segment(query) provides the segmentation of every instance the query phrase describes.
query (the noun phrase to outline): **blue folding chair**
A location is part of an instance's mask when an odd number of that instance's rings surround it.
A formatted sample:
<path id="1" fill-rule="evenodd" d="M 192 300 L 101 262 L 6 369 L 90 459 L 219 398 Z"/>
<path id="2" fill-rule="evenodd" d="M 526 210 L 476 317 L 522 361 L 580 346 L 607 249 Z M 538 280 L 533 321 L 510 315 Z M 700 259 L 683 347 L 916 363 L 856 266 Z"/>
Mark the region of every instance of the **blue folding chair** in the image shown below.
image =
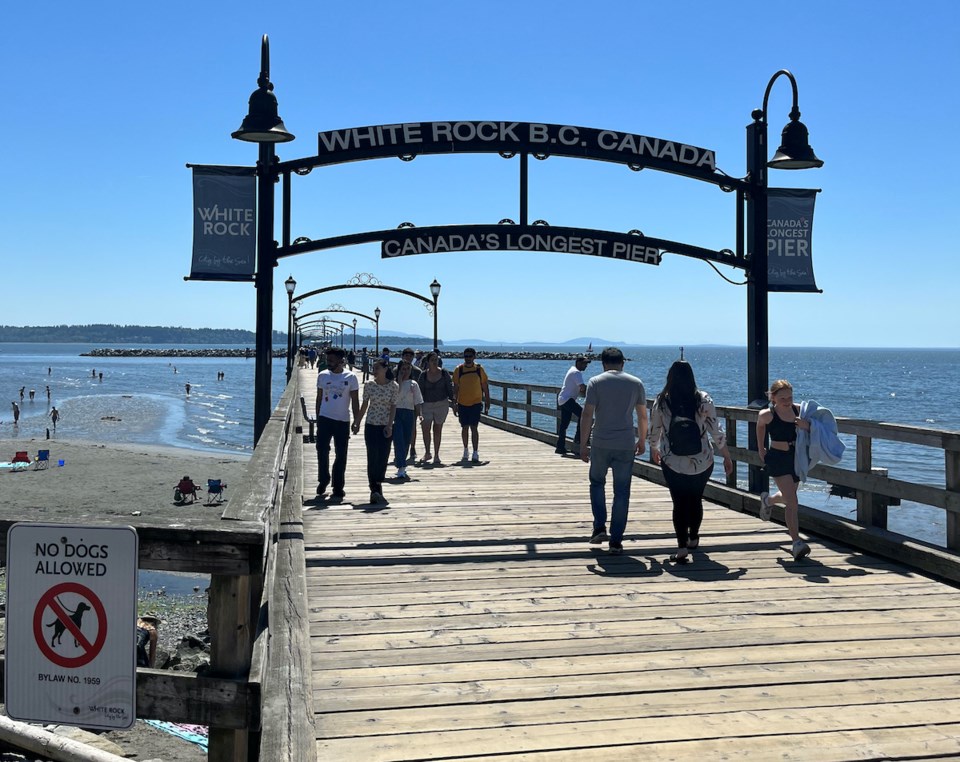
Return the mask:
<path id="1" fill-rule="evenodd" d="M 228 485 L 222 483 L 222 480 L 218 479 L 207 479 L 208 487 L 207 489 L 208 493 L 207 505 L 212 505 L 221 503 L 224 498 L 224 491 Z"/>
<path id="2" fill-rule="evenodd" d="M 49 464 L 50 454 L 50 450 L 38 450 L 37 456 L 34 465 L 34 470 L 46 469 Z"/>

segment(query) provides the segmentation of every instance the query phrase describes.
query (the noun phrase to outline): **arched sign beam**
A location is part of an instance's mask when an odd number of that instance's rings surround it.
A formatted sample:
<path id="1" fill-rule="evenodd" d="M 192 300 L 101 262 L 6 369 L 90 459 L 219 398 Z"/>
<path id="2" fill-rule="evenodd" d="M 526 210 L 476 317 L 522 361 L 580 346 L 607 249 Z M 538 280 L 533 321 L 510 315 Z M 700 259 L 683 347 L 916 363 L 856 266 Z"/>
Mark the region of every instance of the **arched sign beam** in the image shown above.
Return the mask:
<path id="1" fill-rule="evenodd" d="M 554 124 L 499 121 L 456 121 L 452 122 L 417 122 L 368 126 L 327 131 L 318 133 L 318 152 L 316 156 L 279 163 L 276 170 L 279 174 L 295 173 L 306 174 L 314 168 L 370 159 L 395 158 L 410 160 L 417 156 L 456 153 L 497 153 L 509 158 L 519 153 L 522 159 L 531 154 L 538 158 L 552 156 L 596 160 L 622 164 L 636 170 L 648 168 L 680 175 L 714 184 L 726 190 L 749 190 L 749 183 L 717 170 L 715 151 L 678 142 L 620 131 Z"/>
<path id="2" fill-rule="evenodd" d="M 376 317 L 355 311 L 340 309 L 326 309 L 324 310 L 318 310 L 300 315 L 298 316 L 298 320 L 315 315 L 322 314 L 339 313 L 356 315 L 363 318 L 368 319 L 373 323 L 377 322 Z"/>
<path id="3" fill-rule="evenodd" d="M 342 289 L 369 288 L 397 292 L 414 298 L 424 302 L 432 309 L 434 301 L 419 294 L 401 288 L 379 284 L 364 284 L 343 284 L 326 287 L 305 293 L 293 300 L 295 302 L 319 294 Z M 309 248 L 305 251 L 311 251 L 326 248 L 333 248 L 333 246 L 320 246 L 313 248 Z M 381 240 L 377 238 L 372 238 L 368 240 Z M 338 245 L 347 245 L 349 244 L 343 243 Z M 304 253 L 298 251 L 292 253 Z"/>
<path id="4" fill-rule="evenodd" d="M 532 251 L 581 254 L 658 265 L 664 252 L 714 262 L 743 270 L 749 270 L 750 262 L 728 250 L 717 251 L 665 239 L 647 237 L 638 233 L 625 233 L 569 227 L 509 225 L 463 225 L 392 229 L 345 235 L 297 243 L 279 250 L 278 256 L 291 256 L 321 250 L 374 242 L 381 242 L 381 256 L 388 259 L 413 254 L 439 253 L 455 251 Z M 398 291 L 431 303 L 421 295 L 388 286 L 339 285 L 317 290 L 299 296 L 294 302 L 316 294 L 343 288 L 371 287 Z"/>

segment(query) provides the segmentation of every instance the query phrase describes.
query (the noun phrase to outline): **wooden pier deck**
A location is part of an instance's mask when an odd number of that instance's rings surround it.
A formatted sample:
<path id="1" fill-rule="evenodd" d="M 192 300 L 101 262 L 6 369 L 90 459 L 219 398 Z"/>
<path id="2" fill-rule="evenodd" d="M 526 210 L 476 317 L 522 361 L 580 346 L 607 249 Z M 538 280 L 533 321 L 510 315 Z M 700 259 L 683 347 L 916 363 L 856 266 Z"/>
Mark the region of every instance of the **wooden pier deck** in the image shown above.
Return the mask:
<path id="1" fill-rule="evenodd" d="M 585 463 L 555 455 L 551 446 L 482 424 L 479 465 L 460 465 L 459 423 L 450 417 L 445 427 L 444 468 L 410 468 L 410 481 L 384 485 L 389 506 L 368 505 L 363 438 L 352 438 L 344 503 L 315 502 L 316 462 L 312 444 L 303 443 L 306 572 L 318 759 L 325 760 L 623 760 L 764 759 L 768 760 L 960 759 L 960 592 L 893 563 L 813 537 L 811 558 L 793 562 L 783 526 L 707 503 L 700 547 L 690 565 L 674 566 L 667 559 L 674 547 L 669 496 L 664 488 L 635 478 L 624 556 L 614 557 L 586 542 L 591 526 Z M 311 412 L 314 373 L 300 371 Z"/>

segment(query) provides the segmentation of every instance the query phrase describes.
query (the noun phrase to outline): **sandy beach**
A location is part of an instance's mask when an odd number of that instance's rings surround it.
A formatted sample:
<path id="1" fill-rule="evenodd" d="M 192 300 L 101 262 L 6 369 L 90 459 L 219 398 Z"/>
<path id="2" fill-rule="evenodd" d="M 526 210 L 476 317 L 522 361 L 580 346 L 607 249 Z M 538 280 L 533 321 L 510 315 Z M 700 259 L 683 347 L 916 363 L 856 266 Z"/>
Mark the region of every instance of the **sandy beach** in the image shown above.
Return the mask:
<path id="1" fill-rule="evenodd" d="M 213 453 L 188 449 L 131 444 L 127 445 L 22 437 L 0 439 L 0 462 L 11 461 L 17 451 L 27 451 L 32 461 L 40 449 L 50 449 L 50 462 L 47 469 L 12 472 L 9 468 L 0 468 L 0 510 L 4 515 L 26 521 L 84 523 L 85 519 L 115 517 L 116 524 L 124 524 L 138 516 L 156 518 L 192 515 L 202 511 L 211 518 L 220 515 L 224 506 L 205 506 L 207 478 L 220 479 L 228 485 L 239 482 L 249 457 L 243 454 Z M 126 754 L 138 759 L 174 759 L 183 762 L 206 759 L 206 753 L 199 747 L 138 721 L 131 730 L 105 732 L 104 737 L 118 744 Z M 201 501 L 192 505 L 176 506 L 173 499 L 175 485 L 186 474 L 201 487 Z M 161 640 L 173 644 L 184 634 L 178 629 L 189 628 L 190 606 L 181 612 L 185 621 L 167 621 L 161 628 Z M 201 616 L 205 607 L 205 599 L 200 598 L 195 614 Z M 229 485 L 224 495 L 229 501 Z"/>
<path id="2" fill-rule="evenodd" d="M 132 444 L 126 445 L 38 438 L 0 438 L 0 462 L 11 461 L 17 451 L 27 451 L 32 461 L 40 449 L 48 449 L 51 455 L 47 469 L 14 472 L 0 467 L 0 502 L 6 515 L 16 512 L 25 521 L 80 521 L 87 516 L 119 518 L 139 515 L 159 518 L 184 511 L 208 511 L 212 517 L 223 508 L 197 504 L 179 507 L 173 501 L 174 488 L 183 475 L 189 475 L 201 488 L 201 495 L 205 501 L 207 478 L 220 479 L 227 485 L 238 482 L 250 457 L 242 454 L 212 453 L 189 449 Z M 224 495 L 229 500 L 229 486 Z"/>

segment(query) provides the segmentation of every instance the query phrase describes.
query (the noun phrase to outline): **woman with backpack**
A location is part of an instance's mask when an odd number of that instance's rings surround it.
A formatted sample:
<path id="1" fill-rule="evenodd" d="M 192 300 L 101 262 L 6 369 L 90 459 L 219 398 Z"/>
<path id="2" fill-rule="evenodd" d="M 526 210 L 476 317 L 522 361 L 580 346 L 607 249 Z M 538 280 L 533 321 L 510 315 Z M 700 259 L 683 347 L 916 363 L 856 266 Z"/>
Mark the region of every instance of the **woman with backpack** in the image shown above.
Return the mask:
<path id="1" fill-rule="evenodd" d="M 664 388 L 653 402 L 648 440 L 653 464 L 661 465 L 673 505 L 673 521 L 679 551 L 669 557 L 675 563 L 688 564 L 690 551 L 699 547 L 699 532 L 703 517 L 702 499 L 706 484 L 713 472 L 715 452 L 722 454 L 725 473 L 732 473 L 733 463 L 727 447 L 725 433 L 720 427 L 714 403 L 707 393 L 697 388 L 692 365 L 679 359 L 670 366 Z"/>

